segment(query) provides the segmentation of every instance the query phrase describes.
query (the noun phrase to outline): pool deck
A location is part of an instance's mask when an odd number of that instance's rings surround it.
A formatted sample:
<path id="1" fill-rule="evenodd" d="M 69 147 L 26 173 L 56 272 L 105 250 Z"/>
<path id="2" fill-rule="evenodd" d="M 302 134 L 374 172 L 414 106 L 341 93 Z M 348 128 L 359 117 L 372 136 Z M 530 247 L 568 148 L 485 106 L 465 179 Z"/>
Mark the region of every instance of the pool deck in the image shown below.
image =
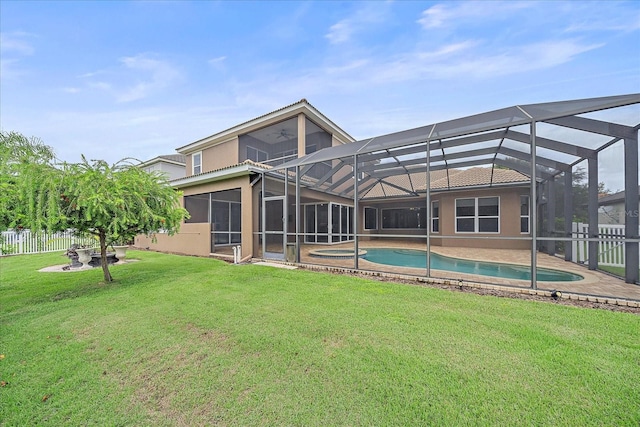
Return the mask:
<path id="1" fill-rule="evenodd" d="M 566 282 L 547 282 L 539 281 L 537 285 L 538 290 L 547 291 L 557 290 L 585 297 L 613 298 L 634 301 L 640 303 L 640 285 L 628 284 L 616 277 L 602 272 L 589 270 L 585 267 L 560 258 L 537 252 L 537 266 L 574 273 L 584 277 L 582 281 Z M 488 249 L 431 246 L 432 252 L 449 257 L 471 260 L 514 264 L 529 266 L 531 261 L 531 251 L 525 250 Z M 523 289 L 530 289 L 530 281 L 516 280 L 431 269 L 431 278 L 440 279 L 468 284 L 486 284 Z M 353 258 L 341 259 L 320 258 L 311 256 L 310 252 L 320 249 L 353 249 L 353 242 L 335 245 L 302 245 L 301 250 L 301 264 L 335 267 L 353 270 L 354 266 Z M 360 257 L 358 270 L 383 272 L 393 274 L 426 277 L 426 269 L 390 266 L 370 262 Z M 359 249 L 376 248 L 394 248 L 426 250 L 425 245 L 413 242 L 401 242 L 393 240 L 359 242 Z"/>

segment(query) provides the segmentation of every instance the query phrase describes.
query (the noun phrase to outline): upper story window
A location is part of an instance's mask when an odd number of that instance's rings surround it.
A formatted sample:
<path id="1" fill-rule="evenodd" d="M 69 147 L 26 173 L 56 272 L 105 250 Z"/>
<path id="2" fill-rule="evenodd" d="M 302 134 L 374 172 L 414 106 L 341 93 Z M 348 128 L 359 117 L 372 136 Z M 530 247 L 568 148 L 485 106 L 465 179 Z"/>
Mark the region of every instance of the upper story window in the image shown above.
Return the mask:
<path id="1" fill-rule="evenodd" d="M 200 174 L 202 171 L 202 152 L 200 152 L 192 154 L 192 173 L 193 175 Z"/>

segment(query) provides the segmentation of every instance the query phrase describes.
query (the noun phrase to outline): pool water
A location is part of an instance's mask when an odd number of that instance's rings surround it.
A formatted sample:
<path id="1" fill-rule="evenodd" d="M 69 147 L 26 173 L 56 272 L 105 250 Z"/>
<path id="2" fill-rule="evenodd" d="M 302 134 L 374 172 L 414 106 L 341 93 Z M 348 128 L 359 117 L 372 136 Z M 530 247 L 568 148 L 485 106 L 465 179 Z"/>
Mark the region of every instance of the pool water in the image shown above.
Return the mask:
<path id="1" fill-rule="evenodd" d="M 531 280 L 531 272 L 528 266 L 466 260 L 447 257 L 431 252 L 431 268 L 433 269 L 488 276 L 521 280 Z M 419 268 L 426 268 L 426 252 L 421 250 L 380 248 L 367 248 L 367 253 L 363 258 L 371 262 L 395 266 Z M 583 279 L 581 275 L 545 268 L 537 268 L 537 281 L 578 281 Z"/>
<path id="2" fill-rule="evenodd" d="M 353 258 L 354 254 L 354 249 L 317 249 L 310 251 L 310 255 L 314 257 L 328 258 L 335 259 L 340 259 Z M 366 255 L 367 251 L 362 249 L 358 251 L 360 257 Z"/>

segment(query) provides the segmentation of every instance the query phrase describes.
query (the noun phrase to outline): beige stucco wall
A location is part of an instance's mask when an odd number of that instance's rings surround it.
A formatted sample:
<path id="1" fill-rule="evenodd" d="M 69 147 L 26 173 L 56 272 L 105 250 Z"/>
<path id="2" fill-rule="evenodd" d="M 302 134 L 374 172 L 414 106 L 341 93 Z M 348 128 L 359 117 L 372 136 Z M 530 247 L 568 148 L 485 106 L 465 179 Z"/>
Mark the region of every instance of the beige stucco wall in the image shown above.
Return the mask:
<path id="1" fill-rule="evenodd" d="M 337 138 L 335 134 L 332 134 L 332 146 L 337 146 L 342 145 L 349 142 L 350 141 L 342 141 L 341 139 Z"/>
<path id="2" fill-rule="evenodd" d="M 442 193 L 431 198 L 434 200 L 440 200 L 440 235 L 446 235 L 482 237 L 486 236 L 491 237 L 501 236 L 506 237 L 528 237 L 529 235 L 520 233 L 520 195 L 527 195 L 529 190 L 521 188 L 475 190 L 450 193 Z M 500 196 L 500 233 L 474 233 L 468 234 L 455 232 L 455 199 L 475 197 L 491 197 Z M 441 246 L 453 246 L 487 248 L 528 249 L 531 245 L 530 241 L 483 239 L 441 239 Z"/>
<path id="3" fill-rule="evenodd" d="M 238 164 L 239 160 L 239 142 L 238 137 L 234 137 L 234 138 L 223 143 L 207 148 L 202 151 L 203 163 L 203 172 L 207 172 Z"/>
<path id="4" fill-rule="evenodd" d="M 431 243 L 435 245 L 447 246 L 489 248 L 530 249 L 531 243 L 525 240 L 478 239 L 478 237 L 526 237 L 530 235 L 520 233 L 520 195 L 528 195 L 528 189 L 521 187 L 510 188 L 474 190 L 432 194 L 431 201 L 440 201 L 440 233 L 431 233 Z M 455 201 L 458 198 L 487 197 L 498 196 L 500 200 L 500 233 L 455 233 Z M 381 223 L 381 214 L 380 209 L 389 208 L 412 207 L 425 207 L 425 199 L 411 199 L 407 200 L 396 200 L 383 203 L 369 204 L 365 202 L 360 202 L 359 216 L 360 234 L 374 234 L 387 235 L 394 234 L 417 235 L 425 235 L 427 231 L 418 229 L 412 230 L 385 229 L 371 230 L 364 230 L 364 206 L 379 208 L 378 213 L 379 227 Z M 468 238 L 445 239 L 440 236 L 468 236 Z"/>
<path id="5" fill-rule="evenodd" d="M 202 173 L 207 172 L 238 164 L 239 154 L 238 152 L 239 148 L 238 136 L 213 146 L 208 147 L 200 151 L 190 152 L 186 154 L 186 176 L 193 176 L 192 159 L 192 155 L 199 152 L 202 152 Z"/>
<path id="6" fill-rule="evenodd" d="M 156 251 L 183 254 L 201 256 L 208 256 L 210 253 L 210 224 L 204 223 L 196 223 L 192 224 L 182 224 L 178 233 L 172 236 L 165 234 L 157 234 L 155 243 L 150 237 L 140 235 L 135 238 L 134 245 L 139 248 L 148 249 Z"/>

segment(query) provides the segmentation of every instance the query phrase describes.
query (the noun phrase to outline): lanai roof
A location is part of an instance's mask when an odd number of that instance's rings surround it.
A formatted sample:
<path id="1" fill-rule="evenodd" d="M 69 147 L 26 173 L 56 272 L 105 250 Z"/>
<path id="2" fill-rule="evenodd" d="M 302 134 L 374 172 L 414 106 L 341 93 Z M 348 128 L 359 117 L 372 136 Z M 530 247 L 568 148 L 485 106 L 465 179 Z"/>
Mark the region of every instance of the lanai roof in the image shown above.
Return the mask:
<path id="1" fill-rule="evenodd" d="M 502 168 L 508 168 L 531 177 L 531 146 L 535 143 L 536 181 L 543 181 L 570 169 L 584 160 L 597 157 L 598 153 L 622 139 L 629 138 L 636 139 L 640 123 L 640 94 L 624 95 L 546 103 L 519 105 L 367 139 L 324 149 L 278 166 L 274 170 L 299 167 L 303 176 L 319 163 L 331 168 L 312 187 L 350 198 L 354 190 L 351 174 L 355 156 L 358 160 L 359 192 L 361 197 L 377 186 L 385 185 L 407 195 L 415 194 L 417 190 L 410 178 L 416 174 L 441 170 L 462 169 L 478 166 L 490 166 L 491 180 L 488 185 L 497 184 Z M 615 122 L 607 119 L 611 114 L 592 117 L 593 113 L 628 107 L 624 113 L 616 110 Z M 449 188 L 456 174 L 447 174 Z"/>

